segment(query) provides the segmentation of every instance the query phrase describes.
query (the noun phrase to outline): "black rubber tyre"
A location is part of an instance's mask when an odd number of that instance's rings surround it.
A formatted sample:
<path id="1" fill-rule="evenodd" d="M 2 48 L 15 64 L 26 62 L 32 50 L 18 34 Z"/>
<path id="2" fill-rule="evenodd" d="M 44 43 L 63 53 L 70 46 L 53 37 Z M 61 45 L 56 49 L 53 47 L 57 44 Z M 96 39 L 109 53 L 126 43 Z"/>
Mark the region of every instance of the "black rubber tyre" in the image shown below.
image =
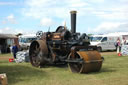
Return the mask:
<path id="1" fill-rule="evenodd" d="M 100 46 L 99 48 L 98 46 L 97 51 L 102 52 L 102 48 Z"/>

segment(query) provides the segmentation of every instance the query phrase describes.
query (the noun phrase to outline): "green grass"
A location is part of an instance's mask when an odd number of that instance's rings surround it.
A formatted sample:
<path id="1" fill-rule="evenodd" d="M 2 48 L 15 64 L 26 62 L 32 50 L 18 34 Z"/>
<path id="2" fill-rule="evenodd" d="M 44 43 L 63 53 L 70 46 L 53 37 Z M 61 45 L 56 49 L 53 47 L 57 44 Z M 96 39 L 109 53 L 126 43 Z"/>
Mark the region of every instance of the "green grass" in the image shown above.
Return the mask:
<path id="1" fill-rule="evenodd" d="M 87 74 L 81 74 L 73 73 L 69 71 L 68 67 L 62 67 L 48 66 L 44 68 L 38 68 L 32 67 L 30 63 L 13 63 L 15 62 L 9 63 L 8 61 L 4 60 L 5 61 L 0 61 L 0 73 L 6 73 L 8 78 L 8 81 L 9 85 L 128 85 L 128 56 L 124 56 L 110 55 L 104 55 L 105 60 L 103 64 L 102 69 L 101 68 L 100 72 L 96 72 Z"/>
<path id="2" fill-rule="evenodd" d="M 12 57 L 13 55 L 9 53 L 5 54 L 0 54 L 0 57 Z"/>

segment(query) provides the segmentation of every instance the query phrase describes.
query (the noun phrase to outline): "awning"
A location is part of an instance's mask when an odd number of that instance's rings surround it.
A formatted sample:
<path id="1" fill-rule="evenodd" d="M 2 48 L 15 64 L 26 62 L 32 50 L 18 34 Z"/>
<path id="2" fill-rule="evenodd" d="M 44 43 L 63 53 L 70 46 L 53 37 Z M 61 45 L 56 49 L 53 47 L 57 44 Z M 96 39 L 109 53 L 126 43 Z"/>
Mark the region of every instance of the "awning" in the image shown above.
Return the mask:
<path id="1" fill-rule="evenodd" d="M 11 34 L 0 34 L 0 38 L 5 38 L 3 39 L 12 38 L 19 38 L 15 35 Z"/>

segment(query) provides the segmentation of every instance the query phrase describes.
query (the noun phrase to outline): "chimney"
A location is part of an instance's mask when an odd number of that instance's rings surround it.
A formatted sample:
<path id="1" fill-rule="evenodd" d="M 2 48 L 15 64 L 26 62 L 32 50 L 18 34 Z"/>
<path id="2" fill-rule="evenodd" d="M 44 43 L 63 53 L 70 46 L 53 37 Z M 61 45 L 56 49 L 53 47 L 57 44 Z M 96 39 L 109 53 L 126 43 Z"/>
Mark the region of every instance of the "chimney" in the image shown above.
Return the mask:
<path id="1" fill-rule="evenodd" d="M 71 14 L 71 31 L 72 33 L 76 33 L 76 15 L 77 11 L 72 11 L 70 12 Z"/>

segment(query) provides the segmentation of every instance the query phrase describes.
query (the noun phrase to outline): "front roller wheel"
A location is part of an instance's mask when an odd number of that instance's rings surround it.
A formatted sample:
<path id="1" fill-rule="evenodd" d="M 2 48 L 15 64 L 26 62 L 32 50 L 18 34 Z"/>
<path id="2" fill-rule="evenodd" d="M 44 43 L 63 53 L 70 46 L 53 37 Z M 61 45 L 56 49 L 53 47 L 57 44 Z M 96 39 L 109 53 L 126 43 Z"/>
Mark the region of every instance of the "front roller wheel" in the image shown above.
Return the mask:
<path id="1" fill-rule="evenodd" d="M 38 67 L 45 64 L 46 62 L 45 61 L 45 57 L 47 57 L 48 53 L 47 45 L 46 45 L 45 41 L 41 40 L 36 40 L 38 41 L 33 41 L 30 46 L 29 51 L 29 55 L 31 64 L 36 67 Z"/>
<path id="2" fill-rule="evenodd" d="M 78 62 L 72 63 L 73 62 L 69 63 L 68 64 L 68 65 L 70 69 L 72 72 L 81 73 L 86 73 L 99 71 L 101 68 L 103 59 L 102 59 L 100 54 L 98 53 L 100 52 L 94 51 L 77 51 L 75 57 L 75 58 L 70 55 L 69 55 L 68 59 L 75 60 L 81 59 L 84 61 L 82 63 Z"/>
<path id="3" fill-rule="evenodd" d="M 69 61 L 68 66 L 72 72 L 76 73 L 80 73 L 81 68 L 82 70 L 83 64 L 82 63 L 76 62 L 74 63 L 70 62 Z M 77 53 L 74 59 L 71 55 L 72 54 L 69 54 L 68 59 L 71 60 L 75 60 L 80 59 L 80 57 Z"/>

